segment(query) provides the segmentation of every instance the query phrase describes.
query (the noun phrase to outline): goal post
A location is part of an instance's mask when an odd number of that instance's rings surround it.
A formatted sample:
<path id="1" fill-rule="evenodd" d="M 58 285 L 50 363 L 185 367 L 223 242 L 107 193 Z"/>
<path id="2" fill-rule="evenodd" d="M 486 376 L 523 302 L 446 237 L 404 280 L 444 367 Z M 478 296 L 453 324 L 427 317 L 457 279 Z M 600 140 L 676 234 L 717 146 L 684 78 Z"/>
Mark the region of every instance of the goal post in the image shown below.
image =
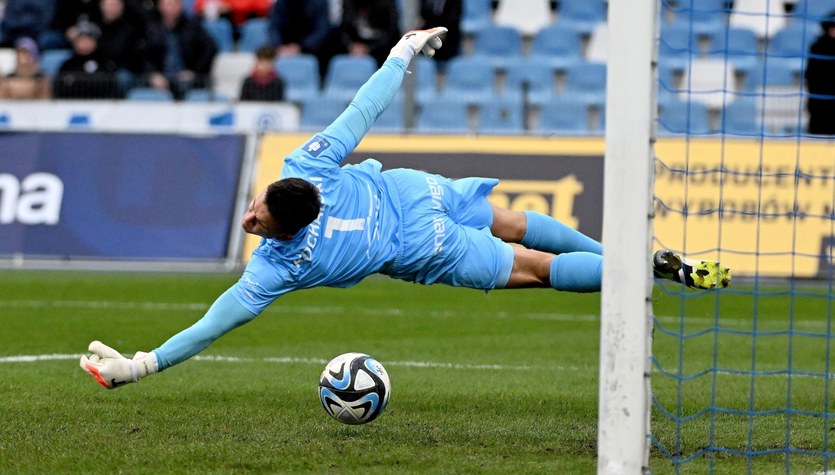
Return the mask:
<path id="1" fill-rule="evenodd" d="M 608 20 L 607 84 L 606 107 L 603 241 L 605 248 L 601 302 L 598 446 L 598 474 L 641 474 L 648 468 L 649 388 L 652 275 L 650 261 L 651 244 L 652 180 L 655 100 L 655 51 L 657 0 L 609 0 Z"/>

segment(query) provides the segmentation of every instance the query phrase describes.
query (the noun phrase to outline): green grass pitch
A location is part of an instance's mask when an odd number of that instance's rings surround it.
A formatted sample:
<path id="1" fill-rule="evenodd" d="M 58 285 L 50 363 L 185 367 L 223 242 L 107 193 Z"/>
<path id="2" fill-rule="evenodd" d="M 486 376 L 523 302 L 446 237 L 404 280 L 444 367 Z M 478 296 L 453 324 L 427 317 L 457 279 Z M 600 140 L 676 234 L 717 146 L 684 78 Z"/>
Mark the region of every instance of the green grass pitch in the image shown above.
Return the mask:
<path id="1" fill-rule="evenodd" d="M 95 338 L 126 353 L 152 349 L 202 316 L 208 305 L 237 279 L 237 275 L 5 272 L 0 275 L 0 403 L 0 473 L 148 473 L 595 473 L 596 467 L 599 294 L 577 295 L 544 290 L 482 292 L 438 286 L 424 287 L 375 276 L 351 289 L 315 289 L 284 296 L 254 321 L 221 338 L 199 357 L 132 385 L 112 391 L 104 390 L 78 367 L 77 358 Z M 317 400 L 317 381 L 327 359 L 350 350 L 369 353 L 385 365 L 392 379 L 392 397 L 385 414 L 365 426 L 345 426 L 327 416 Z M 720 420 L 722 444 L 745 447 L 749 425 L 744 421 Z M 710 342 L 697 338 L 688 341 L 686 371 L 711 364 Z M 822 420 L 800 425 L 796 445 L 821 450 Z M 696 327 L 708 321 L 717 302 L 710 296 L 686 302 Z M 721 305 L 744 325 L 750 299 L 723 293 Z M 696 451 L 704 435 L 703 418 L 682 429 L 684 451 Z M 822 381 L 797 382 L 808 408 L 823 403 Z M 716 473 L 741 473 L 751 466 L 744 458 L 720 457 L 714 461 Z M 665 362 L 677 367 L 678 346 L 656 332 L 656 347 Z M 758 459 L 753 467 L 760 473 L 782 473 L 785 459 L 778 455 Z M 677 316 L 680 303 L 674 296 L 655 294 L 658 315 Z M 785 405 L 785 383 L 782 391 L 759 388 L 757 404 Z M 652 379 L 660 400 L 675 399 L 679 388 L 655 374 Z M 749 401 L 747 379 L 728 384 L 736 394 L 727 403 L 744 405 Z M 684 397 L 686 411 L 703 405 L 702 379 Z M 653 473 L 673 473 L 674 466 L 654 449 L 650 463 Z M 780 444 L 786 436 L 781 420 L 766 420 L 772 426 L 764 443 Z M 763 318 L 762 325 L 775 325 L 786 316 L 780 300 Z M 776 341 L 761 350 L 778 364 L 785 344 Z M 797 360 L 813 366 L 821 357 L 819 344 L 811 348 Z M 652 423 L 668 435 L 678 428 L 654 414 Z M 809 472 L 821 469 L 819 456 L 797 460 Z M 704 473 L 705 458 L 681 467 L 683 472 Z M 727 365 L 750 365 L 751 350 L 727 361 Z M 806 310 L 826 313 L 825 305 Z M 39 357 L 36 361 L 14 359 L 23 356 Z"/>

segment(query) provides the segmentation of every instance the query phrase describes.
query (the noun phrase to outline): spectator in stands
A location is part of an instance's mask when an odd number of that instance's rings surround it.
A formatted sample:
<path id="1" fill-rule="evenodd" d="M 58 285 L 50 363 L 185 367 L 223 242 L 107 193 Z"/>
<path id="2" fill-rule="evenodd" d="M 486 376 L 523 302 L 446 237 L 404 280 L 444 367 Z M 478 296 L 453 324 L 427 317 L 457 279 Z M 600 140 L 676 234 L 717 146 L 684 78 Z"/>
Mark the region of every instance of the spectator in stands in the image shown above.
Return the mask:
<path id="1" fill-rule="evenodd" d="M 256 51 L 256 62 L 252 74 L 246 78 L 242 86 L 240 101 L 282 101 L 284 98 L 284 82 L 278 75 L 275 68 L 276 50 L 270 45 L 264 45 Z"/>
<path id="2" fill-rule="evenodd" d="M 77 24 L 87 21 L 95 23 L 102 27 L 102 13 L 99 0 L 55 0 L 56 8 L 50 32 L 42 38 L 41 47 L 46 49 L 68 48 L 74 36 L 73 28 Z M 124 14 L 127 21 L 141 31 L 145 30 L 150 8 L 154 5 L 152 0 L 125 0 Z"/>
<path id="3" fill-rule="evenodd" d="M 451 58 L 459 54 L 461 46 L 461 31 L 460 26 L 463 10 L 463 4 L 462 0 L 421 0 L 420 10 L 421 22 L 419 29 L 426 29 L 430 28 L 434 25 L 447 25 L 448 31 L 443 40 L 444 44 L 444 48 L 440 49 L 433 58 L 442 65 Z"/>
<path id="4" fill-rule="evenodd" d="M 72 27 L 73 34 L 72 39 L 73 55 L 62 64 L 54 82 L 54 97 L 59 98 L 88 99 L 98 98 L 103 99 L 120 97 L 116 74 L 117 67 L 115 62 L 102 57 L 98 44 L 101 33 L 100 29 L 96 24 L 89 21 L 83 21 Z"/>
<path id="5" fill-rule="evenodd" d="M 391 44 L 395 43 L 400 35 L 396 0 L 344 0 L 343 5 L 343 13 L 340 29 L 342 45 L 349 55 L 371 55 L 380 66 L 385 61 Z"/>
<path id="6" fill-rule="evenodd" d="M 156 17 L 149 25 L 147 35 L 147 51 L 151 72 L 148 79 L 150 87 L 158 89 L 168 89 L 180 100 L 189 89 L 209 87 L 212 63 L 217 53 L 217 47 L 210 36 L 201 25 L 201 20 L 184 15 L 183 0 L 158 0 Z"/>
<path id="7" fill-rule="evenodd" d="M 338 43 L 338 26 L 341 21 L 341 15 L 334 18 L 328 0 L 276 0 L 270 13 L 270 35 L 272 44 L 277 48 L 279 57 L 284 57 L 302 54 L 310 54 L 316 56 L 319 64 L 320 75 L 324 78 L 329 61 L 335 53 Z"/>
<path id="8" fill-rule="evenodd" d="M 8 0 L 5 7 L 0 24 L 0 36 L 1 40 L 0 47 L 13 47 L 16 43 L 17 39 L 26 37 L 38 40 L 42 34 L 47 31 L 54 14 L 56 0 Z"/>
<path id="9" fill-rule="evenodd" d="M 102 35 L 98 45 L 103 58 L 115 62 L 121 89 L 125 91 L 130 89 L 147 68 L 145 57 L 145 37 L 140 25 L 130 21 L 125 11 L 126 5 L 124 0 L 99 0 Z"/>
<path id="10" fill-rule="evenodd" d="M 203 18 L 211 20 L 219 18 L 225 18 L 230 21 L 233 27 L 233 34 L 236 41 L 240 38 L 240 27 L 248 20 L 254 18 L 264 18 L 268 16 L 272 1 L 270 0 L 197 0 L 194 4 L 194 9 L 196 14 Z"/>
<path id="11" fill-rule="evenodd" d="M 805 72 L 806 83 L 810 96 L 807 103 L 809 118 L 808 133 L 818 135 L 835 135 L 835 11 L 832 11 L 821 24 L 823 31 L 819 38 L 812 44 Z"/>
<path id="12" fill-rule="evenodd" d="M 4 78 L 0 84 L 0 99 L 48 99 L 51 95 L 50 79 L 44 75 L 41 69 L 39 58 L 39 50 L 35 41 L 27 37 L 22 37 L 15 42 L 16 56 L 16 63 L 15 70 Z"/>

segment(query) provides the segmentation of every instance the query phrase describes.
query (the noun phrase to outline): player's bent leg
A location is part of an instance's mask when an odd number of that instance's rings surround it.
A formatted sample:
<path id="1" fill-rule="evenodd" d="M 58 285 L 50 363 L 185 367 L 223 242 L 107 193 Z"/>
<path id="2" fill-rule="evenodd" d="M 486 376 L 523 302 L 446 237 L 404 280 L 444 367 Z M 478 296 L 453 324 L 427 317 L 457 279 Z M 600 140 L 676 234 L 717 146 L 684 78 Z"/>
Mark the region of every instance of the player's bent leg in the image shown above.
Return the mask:
<path id="1" fill-rule="evenodd" d="M 718 261 L 706 260 L 688 260 L 668 249 L 658 251 L 654 254 L 652 263 L 655 276 L 682 283 L 691 288 L 708 290 L 716 288 L 725 288 L 729 286 L 731 281 L 730 268 L 722 266 Z"/>
<path id="2" fill-rule="evenodd" d="M 492 205 L 493 221 L 490 228 L 492 234 L 505 242 L 514 243 L 520 243 L 525 236 L 526 226 L 526 219 L 524 214 L 519 211 L 513 211 Z"/>
<path id="3" fill-rule="evenodd" d="M 602 275 L 602 256 L 587 252 L 575 252 L 556 255 L 535 250 L 516 247 L 514 251 L 514 259 L 512 271 L 505 288 L 551 287 L 557 290 L 576 292 L 595 292 L 600 290 Z"/>
<path id="4" fill-rule="evenodd" d="M 555 254 L 583 251 L 601 255 L 603 251 L 602 244 L 595 240 L 547 215 L 532 211 L 516 212 L 493 206 L 493 223 L 490 231 L 497 237 L 507 242 L 519 243 L 528 248 Z"/>

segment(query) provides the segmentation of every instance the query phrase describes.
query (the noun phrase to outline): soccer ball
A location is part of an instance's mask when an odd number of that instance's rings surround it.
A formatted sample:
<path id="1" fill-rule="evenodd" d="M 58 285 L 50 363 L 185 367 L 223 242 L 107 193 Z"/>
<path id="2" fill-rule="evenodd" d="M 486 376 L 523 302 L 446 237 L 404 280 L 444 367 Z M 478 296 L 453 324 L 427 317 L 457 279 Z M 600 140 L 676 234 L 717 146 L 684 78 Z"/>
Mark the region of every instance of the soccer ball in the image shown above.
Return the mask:
<path id="1" fill-rule="evenodd" d="M 348 424 L 364 424 L 377 418 L 384 410 L 387 404 L 391 390 L 389 377 L 383 365 L 367 354 L 359 353 L 347 353 L 336 357 L 328 363 L 320 377 L 319 390 L 320 400 L 326 412 L 338 421 Z"/>

